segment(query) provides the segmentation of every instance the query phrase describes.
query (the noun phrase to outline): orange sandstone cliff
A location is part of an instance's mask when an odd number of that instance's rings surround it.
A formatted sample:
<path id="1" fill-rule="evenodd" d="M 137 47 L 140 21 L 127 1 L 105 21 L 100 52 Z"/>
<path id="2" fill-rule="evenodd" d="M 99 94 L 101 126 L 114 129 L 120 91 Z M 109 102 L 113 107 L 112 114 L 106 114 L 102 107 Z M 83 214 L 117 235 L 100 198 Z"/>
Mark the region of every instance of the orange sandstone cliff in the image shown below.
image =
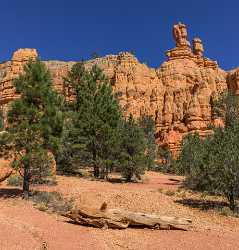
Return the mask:
<path id="1" fill-rule="evenodd" d="M 119 100 L 122 107 L 124 108 L 126 115 L 132 113 L 134 117 L 138 117 L 143 114 L 150 115 L 155 120 L 156 128 L 156 139 L 157 143 L 169 148 L 175 156 L 179 152 L 182 139 L 189 132 L 197 131 L 202 137 L 212 133 L 208 126 L 210 124 L 220 124 L 220 121 L 213 116 L 212 109 L 212 99 L 228 88 L 232 90 L 236 93 L 239 93 L 239 68 L 228 72 L 221 69 L 216 62 L 204 57 L 204 50 L 202 41 L 198 38 L 194 38 L 191 46 L 187 36 L 187 26 L 181 23 L 173 26 L 173 35 L 176 47 L 166 52 L 167 60 L 158 69 L 150 68 L 146 65 L 141 63 L 132 54 L 125 52 L 120 53 L 117 55 L 111 55 L 87 61 L 85 66 L 89 68 L 96 64 L 101 68 L 109 78 L 114 90 L 119 93 Z M 15 93 L 12 83 L 12 81 L 18 74 L 22 72 L 23 66 L 29 59 L 37 57 L 37 51 L 34 49 L 20 49 L 14 53 L 11 61 L 0 64 L 0 103 L 3 113 L 6 112 L 8 104 L 13 100 L 18 97 Z M 46 65 L 51 72 L 55 89 L 61 93 L 67 94 L 62 78 L 72 66 L 76 62 L 49 61 L 45 61 Z"/>

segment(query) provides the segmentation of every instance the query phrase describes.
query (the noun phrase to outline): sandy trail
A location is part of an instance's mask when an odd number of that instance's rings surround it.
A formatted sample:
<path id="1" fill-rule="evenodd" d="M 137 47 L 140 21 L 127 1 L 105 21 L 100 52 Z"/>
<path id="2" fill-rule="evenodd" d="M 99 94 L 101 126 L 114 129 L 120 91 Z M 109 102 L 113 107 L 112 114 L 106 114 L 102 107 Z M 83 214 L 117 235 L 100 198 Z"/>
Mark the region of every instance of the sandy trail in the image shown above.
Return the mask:
<path id="1" fill-rule="evenodd" d="M 58 185 L 51 187 L 44 186 L 40 189 L 51 191 L 57 191 L 62 193 L 68 197 L 74 197 L 77 203 L 96 207 L 101 205 L 105 200 L 110 207 L 118 207 L 135 211 L 139 211 L 188 217 L 193 220 L 193 226 L 191 230 L 186 232 L 180 231 L 161 231 L 146 229 L 104 230 L 81 226 L 68 223 L 66 218 L 40 211 L 34 208 L 30 202 L 23 201 L 19 196 L 19 190 L 2 185 L 0 191 L 0 249 L 20 250 L 47 249 L 56 250 L 81 249 L 88 250 L 93 249 L 100 250 L 129 249 L 133 250 L 140 249 L 150 250 L 163 249 L 202 249 L 239 249 L 239 219 L 222 216 L 211 210 L 206 212 L 198 209 L 185 206 L 176 201 L 182 200 L 182 198 L 176 195 L 166 195 L 158 190 L 170 190 L 172 194 L 177 190 L 180 184 L 180 177 L 174 177 L 157 173 L 149 172 L 146 177 L 148 181 L 144 184 L 128 184 L 110 183 L 98 181 L 93 181 L 71 177 L 57 176 Z M 45 244 L 47 248 L 43 247 Z"/>

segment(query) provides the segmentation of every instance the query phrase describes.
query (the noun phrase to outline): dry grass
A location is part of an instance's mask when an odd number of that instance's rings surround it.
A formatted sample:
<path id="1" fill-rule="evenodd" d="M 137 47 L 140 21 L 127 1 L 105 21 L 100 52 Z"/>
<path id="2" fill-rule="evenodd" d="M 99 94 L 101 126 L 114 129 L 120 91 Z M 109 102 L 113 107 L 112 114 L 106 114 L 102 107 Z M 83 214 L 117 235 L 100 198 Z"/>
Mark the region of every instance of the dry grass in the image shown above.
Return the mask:
<path id="1" fill-rule="evenodd" d="M 35 207 L 41 211 L 47 211 L 56 213 L 60 214 L 65 213 L 69 211 L 73 208 L 73 199 L 65 199 L 60 193 L 56 192 L 37 191 L 33 193 L 32 199 L 35 205 Z"/>

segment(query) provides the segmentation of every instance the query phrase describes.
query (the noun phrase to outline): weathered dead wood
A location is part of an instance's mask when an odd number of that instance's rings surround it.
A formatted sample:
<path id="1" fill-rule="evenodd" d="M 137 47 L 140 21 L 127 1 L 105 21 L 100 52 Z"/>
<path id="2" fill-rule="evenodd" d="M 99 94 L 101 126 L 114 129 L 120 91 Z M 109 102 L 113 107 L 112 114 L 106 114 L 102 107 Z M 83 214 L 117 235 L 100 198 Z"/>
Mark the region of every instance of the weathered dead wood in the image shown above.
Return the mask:
<path id="1" fill-rule="evenodd" d="M 100 228 L 109 228 L 124 229 L 131 226 L 136 227 L 145 227 L 157 229 L 171 229 L 188 230 L 191 225 L 192 221 L 190 219 L 182 218 L 167 216 L 162 216 L 155 214 L 149 214 L 136 212 L 132 212 L 120 209 L 107 209 L 107 204 L 104 202 L 100 209 L 94 209 L 87 207 L 82 207 L 73 210 L 63 215 L 78 224 L 92 226 Z"/>

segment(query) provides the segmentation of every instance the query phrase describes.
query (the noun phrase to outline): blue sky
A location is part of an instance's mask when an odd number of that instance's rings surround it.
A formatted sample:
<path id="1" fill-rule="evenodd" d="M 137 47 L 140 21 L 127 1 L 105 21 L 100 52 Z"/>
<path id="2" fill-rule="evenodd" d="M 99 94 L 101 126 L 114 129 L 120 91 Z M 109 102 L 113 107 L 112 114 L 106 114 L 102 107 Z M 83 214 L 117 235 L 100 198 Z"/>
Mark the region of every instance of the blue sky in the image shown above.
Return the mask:
<path id="1" fill-rule="evenodd" d="M 143 0 L 103 0 L 99 1 L 93 0 L 84 1 L 78 0 L 12 0 L 10 1 L 2 1 L 0 8 L 1 25 L 0 56 L 1 61 L 8 60 L 16 49 L 25 47 L 36 48 L 39 52 L 42 59 L 75 60 L 87 59 L 94 51 L 101 55 L 115 54 L 121 51 L 133 50 L 140 61 L 147 62 L 150 66 L 157 67 L 165 60 L 164 52 L 174 46 L 171 29 L 173 24 L 180 21 L 188 25 L 189 39 L 198 36 L 204 41 L 205 53 L 207 57 L 217 60 L 222 68 L 229 69 L 239 66 L 239 34 L 238 30 L 239 20 L 239 0 L 202 0 L 198 1 L 190 0 Z"/>

